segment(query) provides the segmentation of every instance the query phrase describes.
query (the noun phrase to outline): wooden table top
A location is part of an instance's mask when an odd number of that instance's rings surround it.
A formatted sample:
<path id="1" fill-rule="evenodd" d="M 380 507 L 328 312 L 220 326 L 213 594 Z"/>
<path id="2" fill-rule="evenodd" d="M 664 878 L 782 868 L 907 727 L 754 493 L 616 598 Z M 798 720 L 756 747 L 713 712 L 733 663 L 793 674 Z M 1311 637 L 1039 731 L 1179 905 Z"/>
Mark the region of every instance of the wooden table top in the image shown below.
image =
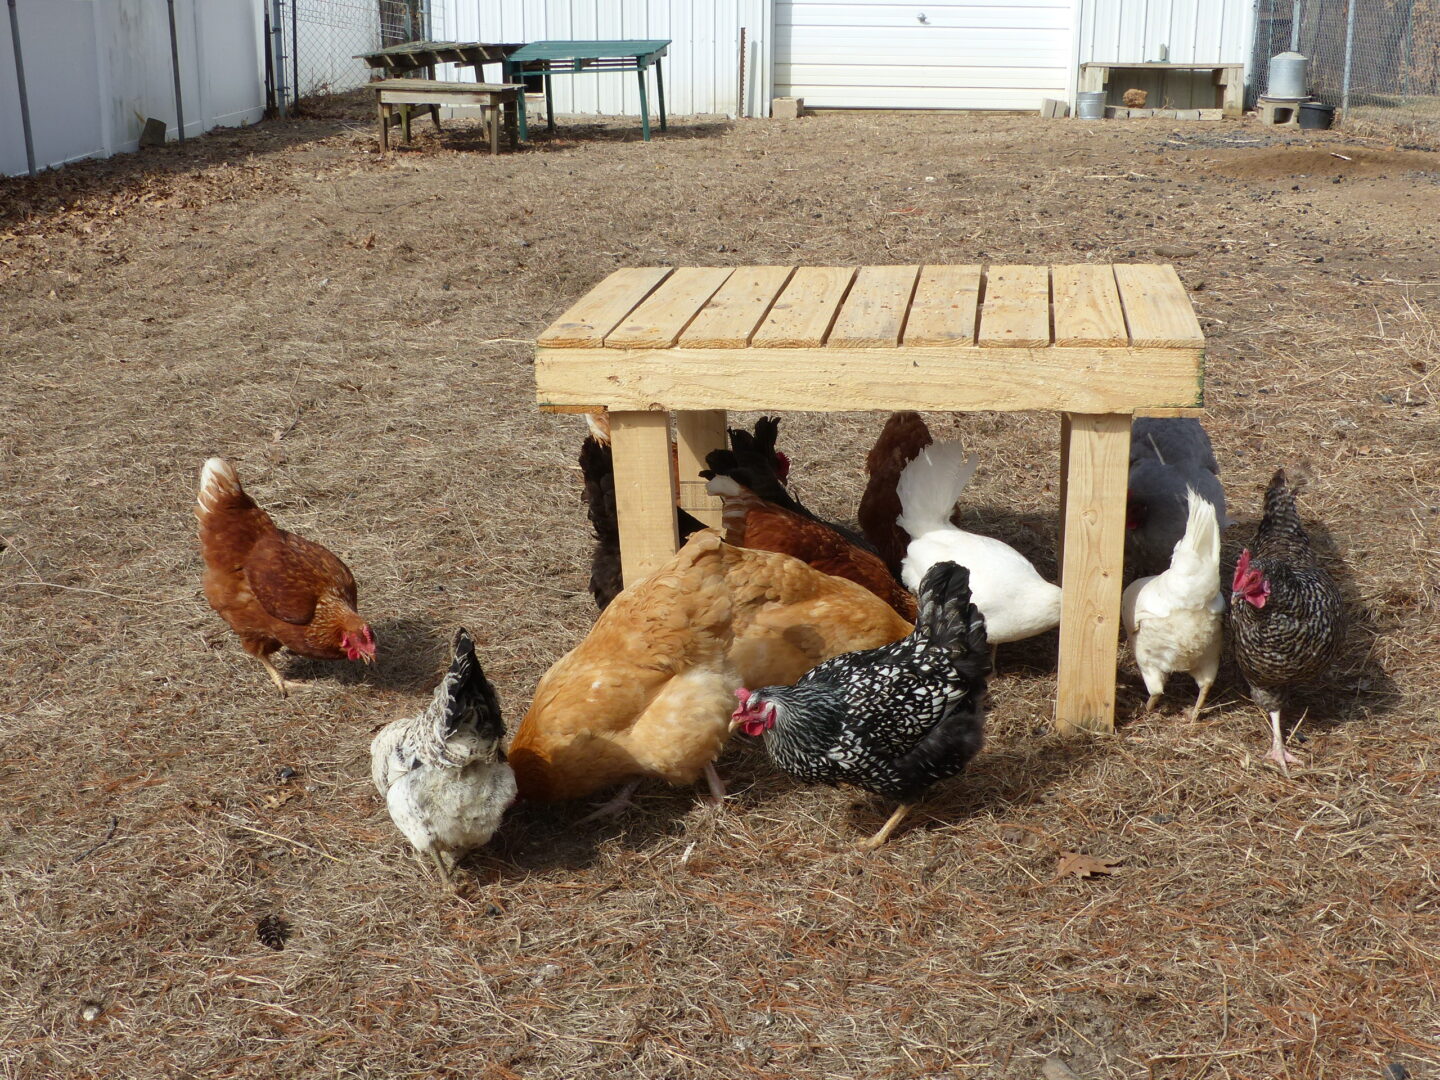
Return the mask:
<path id="1" fill-rule="evenodd" d="M 871 349 L 945 347 L 1203 349 L 1203 335 L 1184 287 L 1171 266 L 1138 264 L 805 267 L 629 268 L 615 271 L 568 310 L 536 339 L 541 348 L 682 349 L 796 348 L 801 349 Z"/>

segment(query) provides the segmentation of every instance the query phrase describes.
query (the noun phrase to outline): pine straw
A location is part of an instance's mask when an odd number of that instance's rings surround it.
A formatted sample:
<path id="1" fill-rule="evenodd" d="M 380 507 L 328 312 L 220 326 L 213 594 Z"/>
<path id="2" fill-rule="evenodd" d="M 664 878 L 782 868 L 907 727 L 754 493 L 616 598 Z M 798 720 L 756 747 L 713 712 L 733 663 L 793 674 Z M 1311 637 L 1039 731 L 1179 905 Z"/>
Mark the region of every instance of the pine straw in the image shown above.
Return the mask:
<path id="1" fill-rule="evenodd" d="M 1290 169 L 1286 153 L 1351 146 L 1336 132 L 1301 138 L 1240 127 L 1047 123 L 1019 117 L 827 115 L 792 124 L 687 122 L 645 146 L 628 124 L 569 123 L 531 152 L 489 160 L 464 124 L 380 162 L 363 103 L 335 102 L 329 113 L 4 184 L 0 544 L 5 789 L 0 926 L 0 1077 L 271 1077 L 1038 1077 L 1043 1057 L 1059 1053 L 1084 1078 L 1349 1080 L 1399 1060 L 1419 1077 L 1440 1066 L 1437 709 L 1436 280 L 1440 187 L 1400 170 L 1331 184 Z M 1260 763 L 1265 725 L 1228 670 L 1204 717 L 1183 718 L 1192 690 L 1177 676 L 1163 711 L 1145 718 L 1134 667 L 1122 662 L 1118 735 L 1068 740 L 1049 734 L 1054 636 L 1002 650 L 987 751 L 876 855 L 851 850 L 889 808 L 856 792 L 798 788 L 738 742 L 719 763 L 735 798 L 718 814 L 686 792 L 651 788 L 619 823 L 574 827 L 589 806 L 517 807 L 493 845 L 467 862 L 460 896 L 442 897 L 406 855 L 367 779 L 370 732 L 427 696 L 456 622 L 470 626 L 513 721 L 542 670 L 589 628 L 588 543 L 574 466 L 579 422 L 534 411 L 527 340 L 614 265 L 1152 260 L 1156 244 L 1194 248 L 1178 261 L 1211 338 L 1206 399 L 1235 517 L 1231 554 L 1251 530 L 1272 467 L 1309 457 L 1316 477 L 1301 499 L 1355 606 L 1350 645 L 1327 686 L 1308 697 L 1292 781 Z M 383 649 L 375 670 L 290 660 L 313 690 L 282 702 L 200 598 L 191 506 L 198 463 L 221 451 L 282 524 L 328 542 L 355 567 Z M 930 417 L 984 457 L 966 512 L 1054 570 L 1055 423 L 1044 416 Z M 851 517 L 877 415 L 787 416 L 782 430 L 804 498 L 824 512 Z M 1111 877 L 1054 879 L 1062 850 L 1120 861 Z M 274 912 L 294 930 L 278 953 L 255 940 L 256 921 Z"/>

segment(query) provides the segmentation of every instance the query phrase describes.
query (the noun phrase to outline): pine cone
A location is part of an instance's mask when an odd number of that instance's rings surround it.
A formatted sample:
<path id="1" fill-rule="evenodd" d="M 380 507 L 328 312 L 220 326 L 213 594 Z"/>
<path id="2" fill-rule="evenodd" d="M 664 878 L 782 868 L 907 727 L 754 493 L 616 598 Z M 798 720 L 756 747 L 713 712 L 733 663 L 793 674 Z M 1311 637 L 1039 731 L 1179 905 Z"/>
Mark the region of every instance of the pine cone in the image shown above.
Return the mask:
<path id="1" fill-rule="evenodd" d="M 288 922 L 274 913 L 270 913 L 261 918 L 257 923 L 256 936 L 261 943 L 276 951 L 282 950 L 291 933 Z"/>

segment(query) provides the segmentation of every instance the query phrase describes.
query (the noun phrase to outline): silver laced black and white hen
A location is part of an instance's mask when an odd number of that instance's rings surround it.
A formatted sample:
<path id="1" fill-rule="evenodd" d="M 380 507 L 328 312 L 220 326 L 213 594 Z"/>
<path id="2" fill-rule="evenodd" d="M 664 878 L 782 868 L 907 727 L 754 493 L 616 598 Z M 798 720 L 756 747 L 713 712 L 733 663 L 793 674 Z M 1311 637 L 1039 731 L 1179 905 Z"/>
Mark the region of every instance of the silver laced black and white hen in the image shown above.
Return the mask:
<path id="1" fill-rule="evenodd" d="M 1291 689 L 1320 675 L 1333 661 L 1344 637 L 1343 603 L 1334 581 L 1319 563 L 1297 513 L 1295 495 L 1282 468 L 1275 473 L 1265 493 L 1263 516 L 1252 544 L 1241 552 L 1233 577 L 1229 621 L 1235 659 L 1255 701 L 1270 717 L 1273 743 L 1265 759 L 1275 761 L 1287 776 L 1289 764 L 1299 761 L 1284 748 L 1281 717 Z"/>
<path id="2" fill-rule="evenodd" d="M 500 744 L 506 732 L 498 700 L 476 657 L 472 638 L 462 627 L 454 639 L 452 664 L 424 712 L 386 725 L 371 742 L 372 780 L 385 801 L 393 821 L 410 842 L 418 859 L 431 861 L 448 887 L 456 861 L 489 841 L 516 795 L 516 781 Z"/>
<path id="3" fill-rule="evenodd" d="M 919 588 L 919 615 L 912 634 L 887 646 L 835 656 L 805 674 L 793 685 L 736 691 L 741 703 L 732 716 L 732 726 L 762 737 L 771 760 L 780 768 L 806 783 L 851 784 L 900 803 L 883 827 L 860 847 L 877 849 L 931 785 L 961 773 L 983 743 L 984 698 L 990 665 L 984 618 L 970 600 L 969 571 L 950 561 L 931 566 Z"/>

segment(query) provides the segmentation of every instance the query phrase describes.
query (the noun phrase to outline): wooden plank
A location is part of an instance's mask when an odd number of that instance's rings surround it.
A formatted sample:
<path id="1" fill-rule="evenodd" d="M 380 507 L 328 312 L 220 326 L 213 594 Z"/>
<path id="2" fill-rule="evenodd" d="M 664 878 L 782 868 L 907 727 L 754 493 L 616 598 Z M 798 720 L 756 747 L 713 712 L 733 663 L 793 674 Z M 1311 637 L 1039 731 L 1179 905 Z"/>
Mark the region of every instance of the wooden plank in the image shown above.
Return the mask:
<path id="1" fill-rule="evenodd" d="M 794 267 L 778 266 L 757 266 L 737 269 L 682 333 L 677 344 L 687 348 L 742 348 L 746 346 L 793 272 Z"/>
<path id="2" fill-rule="evenodd" d="M 705 491 L 707 482 L 697 474 L 706 467 L 705 457 L 710 451 L 727 447 L 727 414 L 725 410 L 701 411 L 683 411 L 675 413 L 676 441 L 676 463 L 679 506 L 711 527 L 721 528 L 721 500 Z"/>
<path id="3" fill-rule="evenodd" d="M 702 268 L 682 267 L 677 269 L 658 288 L 605 337 L 605 345 L 610 348 L 661 348 L 673 345 L 689 322 L 732 273 L 734 268 Z"/>
<path id="4" fill-rule="evenodd" d="M 670 444 L 670 418 L 666 412 L 611 412 L 609 416 L 615 487 L 617 524 L 620 544 L 623 582 L 628 587 L 652 574 L 679 549 L 675 510 L 676 498 L 671 467 Z"/>
<path id="5" fill-rule="evenodd" d="M 924 266 L 921 271 L 903 337 L 905 346 L 966 346 L 975 343 L 982 267 L 976 265 L 957 265 L 953 266 Z"/>
<path id="6" fill-rule="evenodd" d="M 1113 269 L 1110 265 L 1080 264 L 1052 266 L 1054 338 L 1056 346 L 1122 347 L 1130 343 Z"/>
<path id="7" fill-rule="evenodd" d="M 1203 348 L 1204 337 L 1185 288 L 1171 265 L 1116 264 L 1114 270 L 1133 348 Z"/>
<path id="8" fill-rule="evenodd" d="M 869 348 L 894 347 L 898 345 L 920 269 L 918 265 L 906 266 L 864 266 L 859 269 L 827 340 L 828 347 Z"/>
<path id="9" fill-rule="evenodd" d="M 1130 412 L 1146 408 L 1192 407 L 1202 404 L 1200 349 L 998 349 L 972 347 L 855 349 L 629 350 L 620 361 L 614 349 L 537 349 L 536 358 L 537 400 L 544 406 L 603 406 L 613 409 L 707 410 L 733 407 L 741 396 L 747 409 L 817 411 L 900 409 L 950 411 L 1038 409 L 1083 412 Z"/>
<path id="10" fill-rule="evenodd" d="M 1013 347 L 1026 348 L 1047 346 L 1051 342 L 1049 273 L 1048 266 L 991 266 L 985 278 L 984 299 L 976 343 L 983 347 Z"/>
<path id="11" fill-rule="evenodd" d="M 1059 506 L 1057 548 L 1059 568 L 1059 584 L 1063 585 L 1066 516 L 1068 501 L 1068 482 L 1071 436 L 1071 413 L 1064 412 L 1060 413 L 1060 471 L 1058 492 L 1059 498 Z"/>
<path id="12" fill-rule="evenodd" d="M 1062 609 L 1056 725 L 1061 732 L 1113 730 L 1131 417 L 1125 414 L 1097 415 L 1070 415 L 1064 546 L 1062 557 Z"/>
<path id="13" fill-rule="evenodd" d="M 797 269 L 773 305 L 769 314 L 752 338 L 752 346 L 760 348 L 814 348 L 823 344 L 855 273 L 854 267 L 802 267 Z"/>
<path id="14" fill-rule="evenodd" d="M 557 348 L 581 348 L 601 345 L 606 335 L 613 329 L 671 273 L 671 267 L 652 268 L 625 268 L 614 271 L 579 300 L 537 338 L 537 346 Z"/>

